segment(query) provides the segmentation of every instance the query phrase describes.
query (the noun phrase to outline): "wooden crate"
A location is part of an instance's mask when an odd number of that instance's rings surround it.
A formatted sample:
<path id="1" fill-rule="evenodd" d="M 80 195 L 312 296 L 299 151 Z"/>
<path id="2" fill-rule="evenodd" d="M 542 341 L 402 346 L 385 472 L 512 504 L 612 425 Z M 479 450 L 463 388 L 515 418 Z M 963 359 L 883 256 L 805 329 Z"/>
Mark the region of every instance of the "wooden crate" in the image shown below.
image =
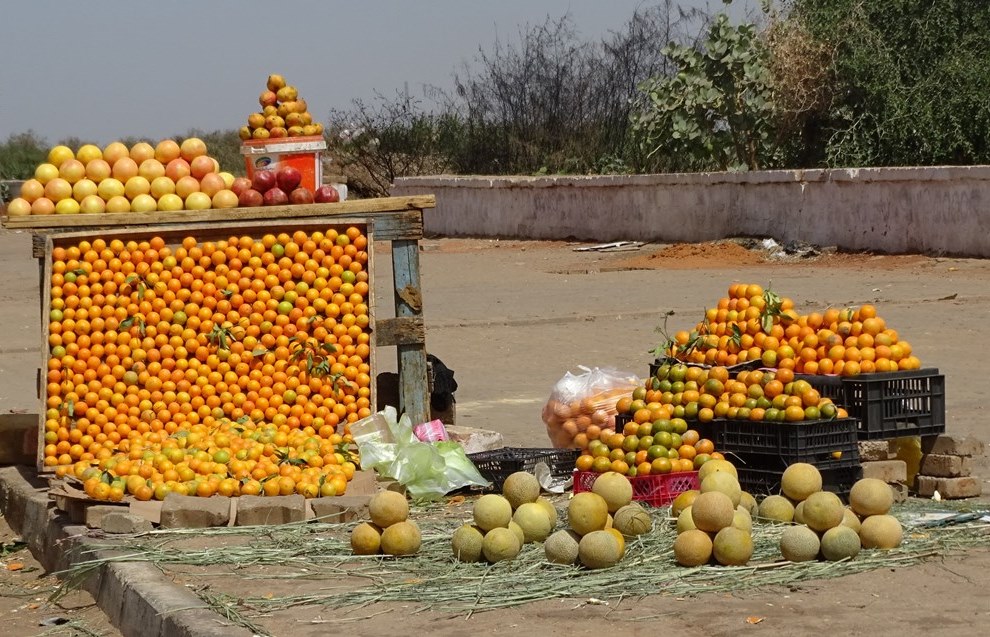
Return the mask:
<path id="1" fill-rule="evenodd" d="M 190 235 L 205 241 L 227 238 L 232 234 L 260 235 L 300 230 L 311 231 L 347 225 L 364 226 L 368 238 L 369 304 L 371 340 L 372 409 L 375 404 L 375 382 L 378 347 L 395 346 L 400 383 L 398 408 L 409 415 L 413 422 L 429 421 L 429 395 L 419 262 L 419 243 L 423 230 L 422 209 L 434 207 L 433 196 L 349 201 L 340 203 L 264 208 L 245 208 L 222 211 L 191 211 L 154 215 L 155 223 L 134 223 L 131 215 L 75 215 L 70 218 L 28 217 L 29 221 L 71 221 L 58 229 L 32 225 L 33 234 L 33 255 L 40 260 L 40 274 L 42 317 L 48 317 L 51 299 L 52 250 L 57 246 L 94 238 L 142 241 L 152 236 L 161 236 L 170 244 Z M 374 242 L 388 242 L 391 253 L 396 311 L 394 317 L 379 317 L 374 300 Z M 40 399 L 38 466 L 39 472 L 51 471 L 44 464 L 46 393 L 45 372 L 48 362 L 48 320 L 41 320 L 41 363 L 38 373 L 38 394 Z"/>

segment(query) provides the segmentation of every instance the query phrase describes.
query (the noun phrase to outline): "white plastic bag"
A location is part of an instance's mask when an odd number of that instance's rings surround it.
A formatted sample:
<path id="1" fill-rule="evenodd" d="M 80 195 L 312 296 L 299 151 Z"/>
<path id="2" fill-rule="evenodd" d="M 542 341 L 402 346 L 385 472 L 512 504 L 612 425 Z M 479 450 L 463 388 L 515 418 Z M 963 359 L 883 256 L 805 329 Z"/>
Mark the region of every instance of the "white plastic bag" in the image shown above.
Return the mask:
<path id="1" fill-rule="evenodd" d="M 610 368 L 591 368 L 581 367 L 581 373 L 576 375 L 568 371 L 555 385 L 542 413 L 542 418 L 547 428 L 547 432 L 553 446 L 559 448 L 585 448 L 589 439 L 597 438 L 601 430 L 614 428 L 616 402 L 622 397 L 630 395 L 642 382 L 635 374 Z"/>

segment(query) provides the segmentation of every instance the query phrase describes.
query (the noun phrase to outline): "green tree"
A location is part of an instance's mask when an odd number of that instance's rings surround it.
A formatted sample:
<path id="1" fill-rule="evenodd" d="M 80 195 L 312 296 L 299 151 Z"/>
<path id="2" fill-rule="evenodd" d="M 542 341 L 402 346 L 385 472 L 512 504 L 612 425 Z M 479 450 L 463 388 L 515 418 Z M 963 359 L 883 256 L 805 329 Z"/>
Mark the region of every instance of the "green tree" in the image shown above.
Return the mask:
<path id="1" fill-rule="evenodd" d="M 38 164 L 43 163 L 46 159 L 48 151 L 48 145 L 45 139 L 39 136 L 32 130 L 10 135 L 7 140 L 0 145 L 0 180 L 24 180 L 32 177 Z"/>
<path id="2" fill-rule="evenodd" d="M 715 16 L 705 42 L 698 48 L 672 44 L 663 51 L 677 64 L 677 72 L 673 76 L 650 78 L 639 85 L 640 96 L 632 118 L 632 129 L 642 151 L 640 169 L 674 171 L 753 169 L 772 167 L 778 163 L 772 85 L 768 52 L 760 38 L 756 25 L 749 23 L 733 25 L 725 13 Z"/>
<path id="3" fill-rule="evenodd" d="M 836 83 L 827 114 L 809 121 L 807 146 L 818 151 L 815 161 L 834 166 L 971 164 L 990 162 L 990 55 L 990 4 L 984 0 L 889 0 L 882 2 L 863 2 L 859 0 L 794 0 L 789 19 L 799 21 L 814 37 L 835 47 L 834 75 Z"/>

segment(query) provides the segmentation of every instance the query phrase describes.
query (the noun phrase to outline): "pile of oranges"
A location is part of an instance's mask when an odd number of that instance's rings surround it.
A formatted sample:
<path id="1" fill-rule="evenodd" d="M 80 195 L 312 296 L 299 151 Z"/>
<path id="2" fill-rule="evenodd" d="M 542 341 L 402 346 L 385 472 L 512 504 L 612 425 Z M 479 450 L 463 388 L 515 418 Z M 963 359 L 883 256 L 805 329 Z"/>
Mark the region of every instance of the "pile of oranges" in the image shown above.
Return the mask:
<path id="1" fill-rule="evenodd" d="M 599 438 L 590 441 L 588 445 L 576 459 L 575 466 L 579 471 L 591 471 L 599 473 L 614 472 L 633 477 L 692 471 L 698 469 L 707 461 L 713 459 L 724 459 L 723 455 L 715 450 L 713 441 L 700 437 L 698 431 L 688 428 L 687 422 L 679 418 L 658 418 L 653 421 L 637 422 L 633 420 L 625 423 L 621 432 L 606 429 Z"/>
<path id="2" fill-rule="evenodd" d="M 203 242 L 188 236 L 172 247 L 159 235 L 146 241 L 94 239 L 52 249 L 44 465 L 82 479 L 91 498 L 115 500 L 128 493 L 139 499 L 164 498 L 170 491 L 189 495 L 300 494 L 310 497 L 343 493 L 358 464 L 350 452 L 348 424 L 371 414 L 368 241 L 361 226 L 310 232 L 304 230 Z"/>
<path id="3" fill-rule="evenodd" d="M 706 310 L 704 319 L 690 332 L 681 330 L 660 347 L 658 353 L 689 362 L 725 366 L 756 360 L 766 367 L 787 369 L 806 374 L 832 374 L 849 377 L 867 373 L 919 369 L 922 363 L 912 352 L 910 343 L 901 339 L 897 331 L 889 327 L 873 305 L 865 304 L 857 308 L 832 309 L 806 314 L 796 313 L 792 299 L 779 296 L 757 284 L 735 283 L 729 286 L 727 296 L 720 298 L 714 308 Z"/>

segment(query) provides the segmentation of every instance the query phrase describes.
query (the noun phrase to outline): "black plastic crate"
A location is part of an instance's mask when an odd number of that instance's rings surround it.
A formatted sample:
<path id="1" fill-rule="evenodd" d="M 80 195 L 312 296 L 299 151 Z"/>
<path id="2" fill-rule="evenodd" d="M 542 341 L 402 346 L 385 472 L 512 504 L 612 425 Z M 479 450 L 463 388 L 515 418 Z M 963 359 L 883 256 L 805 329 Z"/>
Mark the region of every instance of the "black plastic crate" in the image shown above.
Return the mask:
<path id="1" fill-rule="evenodd" d="M 571 476 L 575 468 L 575 463 L 580 453 L 578 449 L 506 447 L 500 449 L 469 454 L 468 457 L 484 477 L 492 482 L 489 490 L 500 492 L 506 478 L 513 473 L 520 471 L 533 472 L 537 463 L 543 462 L 549 466 L 552 476 L 556 478 L 565 478 Z"/>
<path id="2" fill-rule="evenodd" d="M 820 455 L 830 457 L 835 452 L 842 452 L 843 456 L 853 453 L 858 460 L 857 423 L 853 417 L 840 419 L 793 422 L 777 422 L 719 419 L 713 420 L 708 429 L 709 437 L 720 451 L 733 453 L 742 456 L 774 455 L 783 457 L 791 462 L 808 461 L 795 459 L 801 456 L 812 457 Z"/>
<path id="3" fill-rule="evenodd" d="M 768 495 L 780 493 L 780 485 L 783 469 L 776 470 L 755 468 L 743 465 L 736 465 L 740 485 L 743 489 L 758 498 Z M 848 495 L 854 483 L 862 477 L 862 468 L 858 461 L 831 467 L 819 468 L 823 481 L 823 490 L 834 492 L 844 499 L 848 499 Z"/>
<path id="4" fill-rule="evenodd" d="M 860 440 L 887 439 L 908 436 L 927 436 L 945 433 L 945 377 L 935 369 L 927 369 L 865 374 L 851 377 L 795 375 L 807 381 L 821 394 L 847 409 L 851 417 L 859 421 L 858 436 Z"/>

